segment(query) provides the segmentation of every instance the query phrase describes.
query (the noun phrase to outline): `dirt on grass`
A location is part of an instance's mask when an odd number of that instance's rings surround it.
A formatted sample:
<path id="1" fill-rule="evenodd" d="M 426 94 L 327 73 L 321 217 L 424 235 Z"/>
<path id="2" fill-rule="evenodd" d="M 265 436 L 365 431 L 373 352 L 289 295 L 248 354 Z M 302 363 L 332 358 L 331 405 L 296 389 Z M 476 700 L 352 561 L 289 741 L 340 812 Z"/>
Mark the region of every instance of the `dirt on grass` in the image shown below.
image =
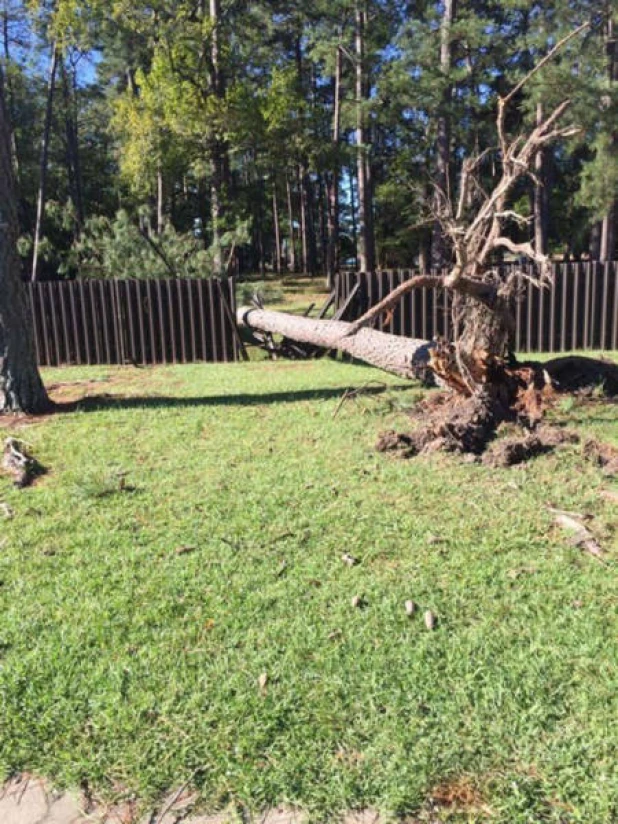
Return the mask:
<path id="1" fill-rule="evenodd" d="M 541 364 L 528 363 L 501 369 L 498 381 L 481 386 L 473 393 L 450 391 L 438 393 L 419 403 L 411 417 L 420 423 L 412 432 L 400 433 L 389 431 L 380 436 L 376 446 L 379 452 L 389 452 L 407 458 L 439 452 L 458 453 L 468 460 L 481 462 L 490 467 L 509 467 L 565 446 L 577 444 L 581 441 L 577 433 L 544 422 L 545 415 L 566 395 L 575 396 L 583 403 L 604 401 L 611 404 L 611 397 L 618 394 L 618 366 L 612 362 L 581 357 L 567 357 Z M 609 476 L 618 475 L 618 450 L 610 445 L 588 440 L 582 450 L 583 458 L 594 461 Z M 500 438 L 499 433 L 505 426 L 513 430 L 513 435 Z"/>

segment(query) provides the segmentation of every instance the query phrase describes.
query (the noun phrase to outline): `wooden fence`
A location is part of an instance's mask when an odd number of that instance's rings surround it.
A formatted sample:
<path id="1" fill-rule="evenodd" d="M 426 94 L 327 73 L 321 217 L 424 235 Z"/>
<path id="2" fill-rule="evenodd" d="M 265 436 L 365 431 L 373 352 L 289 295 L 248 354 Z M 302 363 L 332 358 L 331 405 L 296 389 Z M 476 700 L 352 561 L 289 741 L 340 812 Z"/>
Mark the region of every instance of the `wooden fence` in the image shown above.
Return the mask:
<path id="1" fill-rule="evenodd" d="M 137 280 L 85 280 L 35 283 L 28 286 L 33 315 L 35 340 L 39 364 L 46 366 L 94 364 L 155 364 L 236 361 L 239 355 L 239 336 L 235 321 L 235 293 L 233 280 L 225 282 L 215 279 Z"/>
<path id="2" fill-rule="evenodd" d="M 516 303 L 516 324 L 515 347 L 518 352 L 559 352 L 573 350 L 618 350 L 618 262 L 604 264 L 594 263 L 559 264 L 554 266 L 554 285 L 550 288 L 540 290 L 521 277 L 520 295 Z M 450 334 L 452 326 L 451 315 L 451 298 L 446 291 L 430 288 L 422 288 L 411 292 L 401 298 L 391 317 L 378 319 L 376 328 L 391 333 L 426 339 Z M 353 301 L 355 318 L 359 316 L 381 300 L 395 287 L 415 273 L 410 270 L 376 272 L 373 276 L 362 273 L 341 273 L 336 282 L 336 308 L 344 305 L 358 285 Z"/>

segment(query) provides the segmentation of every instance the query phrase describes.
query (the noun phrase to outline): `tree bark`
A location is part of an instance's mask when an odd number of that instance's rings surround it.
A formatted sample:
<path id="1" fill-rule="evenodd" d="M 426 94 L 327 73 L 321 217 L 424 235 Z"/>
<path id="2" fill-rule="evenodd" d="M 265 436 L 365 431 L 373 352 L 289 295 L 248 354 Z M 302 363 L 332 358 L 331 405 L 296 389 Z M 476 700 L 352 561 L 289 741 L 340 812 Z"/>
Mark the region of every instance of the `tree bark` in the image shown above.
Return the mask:
<path id="1" fill-rule="evenodd" d="M 434 207 L 435 214 L 440 214 L 444 207 L 444 202 L 450 200 L 450 154 L 451 132 L 451 115 L 450 110 L 452 94 L 452 86 L 448 81 L 443 91 L 437 124 L 436 155 L 436 184 L 437 188 Z M 456 12 L 456 0 L 445 0 L 440 32 L 440 70 L 444 80 L 448 78 L 452 65 L 452 51 L 451 32 Z M 432 265 L 437 268 L 441 268 L 451 263 L 446 240 L 440 222 L 436 221 L 433 228 L 432 243 Z"/>
<path id="2" fill-rule="evenodd" d="M 341 171 L 338 153 L 340 137 L 341 105 L 342 52 L 339 44 L 336 49 L 335 64 L 335 73 L 333 79 L 333 118 L 331 139 L 333 152 L 333 167 L 327 178 L 327 237 L 326 264 L 327 284 L 329 288 L 333 288 L 335 275 L 339 269 L 339 180 Z"/>
<path id="3" fill-rule="evenodd" d="M 16 114 L 15 105 L 15 96 L 10 73 L 11 54 L 10 45 L 8 8 L 5 6 L 3 13 L 3 44 L 5 64 L 7 72 L 5 79 L 6 90 L 5 91 L 7 110 L 10 116 L 10 122 L 8 125 L 13 164 L 14 166 L 15 178 L 18 182 L 20 171 L 19 150 L 16 133 L 14 127 Z"/>
<path id="4" fill-rule="evenodd" d="M 0 66 L 0 413 L 39 413 L 49 410 L 50 403 L 39 374 L 32 331 L 32 315 L 20 274 L 20 266 L 16 246 L 18 231 L 16 194 L 8 115 L 5 104 L 3 74 Z"/>
<path id="5" fill-rule="evenodd" d="M 211 142 L 211 206 L 212 236 L 214 251 L 214 268 L 219 275 L 224 276 L 223 258 L 220 242 L 222 225 L 229 187 L 229 163 L 227 142 L 215 134 Z M 223 103 L 225 96 L 225 78 L 221 64 L 220 34 L 221 8 L 220 0 L 210 0 L 209 6 L 210 12 L 210 18 L 213 24 L 211 47 L 211 87 L 216 98 Z"/>
<path id="6" fill-rule="evenodd" d="M 272 200 L 273 216 L 275 248 L 275 267 L 277 274 L 281 274 L 282 270 L 281 243 L 280 224 L 276 180 L 273 180 L 273 196 Z"/>
<path id="7" fill-rule="evenodd" d="M 534 244 L 535 252 L 546 255 L 548 251 L 549 192 L 547 168 L 548 156 L 547 150 L 543 148 L 536 153 L 535 162 L 535 180 L 533 184 Z M 537 105 L 536 118 L 537 126 L 543 122 L 543 105 L 539 101 Z"/>
<path id="8" fill-rule="evenodd" d="M 357 182 L 358 196 L 358 257 L 361 271 L 373 272 L 375 268 L 375 248 L 373 224 L 372 180 L 369 150 L 368 132 L 366 125 L 365 105 L 368 98 L 368 90 L 365 46 L 367 15 L 364 0 L 357 0 L 355 17 L 356 27 L 355 35 L 356 119 Z"/>
<path id="9" fill-rule="evenodd" d="M 164 204 L 164 179 L 160 162 L 157 169 L 157 235 L 162 235 L 165 227 Z"/>
<path id="10" fill-rule="evenodd" d="M 78 127 L 75 100 L 75 86 L 74 81 L 70 86 L 64 61 L 61 61 L 60 67 L 63 93 L 67 165 L 70 192 L 76 215 L 76 234 L 79 235 L 83 227 L 85 217 L 83 201 L 83 192 L 79 146 Z"/>
<path id="11" fill-rule="evenodd" d="M 426 341 L 391 335 L 368 328 L 361 329 L 354 334 L 350 334 L 351 324 L 342 321 L 320 320 L 274 311 L 241 307 L 237 314 L 238 323 L 249 328 L 284 336 L 298 342 L 311 344 L 328 349 L 337 349 L 380 369 L 410 379 L 415 378 L 426 369 L 429 363 L 431 344 Z"/>
<path id="12" fill-rule="evenodd" d="M 57 43 L 53 42 L 49 71 L 46 109 L 41 149 L 39 187 L 35 228 L 31 280 L 36 281 L 38 277 L 38 269 L 40 245 L 42 234 L 42 227 L 45 211 L 47 177 L 50 139 L 56 74 L 59 54 Z"/>
<path id="13" fill-rule="evenodd" d="M 602 228 L 602 222 L 595 222 L 591 228 L 588 247 L 589 255 L 590 259 L 596 261 L 600 259 Z"/>
<path id="14" fill-rule="evenodd" d="M 297 269 L 296 257 L 295 240 L 294 215 L 293 208 L 291 183 L 288 177 L 286 177 L 287 204 L 288 212 L 288 221 L 290 237 L 289 242 L 288 264 L 288 268 L 291 273 L 296 273 Z"/>
<path id="15" fill-rule="evenodd" d="M 599 259 L 603 262 L 613 261 L 616 243 L 616 222 L 618 214 L 618 204 L 615 200 L 602 221 Z M 615 20 L 610 16 L 607 22 L 606 47 L 609 81 L 613 87 L 618 80 L 618 40 Z M 618 130 L 613 130 L 611 137 L 612 145 L 615 149 L 618 144 Z"/>
<path id="16" fill-rule="evenodd" d="M 358 240 L 357 209 L 357 201 L 354 184 L 354 178 L 353 169 L 349 166 L 348 171 L 350 198 L 350 205 L 351 223 L 353 247 L 355 251 L 355 257 L 354 266 L 355 270 L 359 270 L 359 259 L 358 254 L 359 244 Z"/>

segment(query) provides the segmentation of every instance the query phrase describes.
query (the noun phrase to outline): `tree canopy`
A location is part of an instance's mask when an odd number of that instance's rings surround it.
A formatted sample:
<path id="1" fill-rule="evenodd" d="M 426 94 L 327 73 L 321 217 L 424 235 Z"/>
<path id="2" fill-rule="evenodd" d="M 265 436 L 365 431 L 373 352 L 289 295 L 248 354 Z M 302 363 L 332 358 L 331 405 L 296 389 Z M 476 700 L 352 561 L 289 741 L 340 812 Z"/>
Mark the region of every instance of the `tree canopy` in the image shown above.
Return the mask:
<path id="1" fill-rule="evenodd" d="M 518 184 L 518 211 L 531 219 L 515 233 L 553 255 L 611 259 L 615 256 L 618 185 L 616 0 L 532 3 L 521 0 L 416 0 L 340 0 L 301 2 L 217 0 L 113 0 L 0 0 L 6 103 L 12 125 L 11 144 L 19 196 L 20 249 L 25 276 L 42 277 L 97 275 L 124 274 L 207 274 L 233 268 L 245 271 L 283 270 L 333 273 L 339 266 L 423 267 L 442 262 L 444 237 L 430 219 L 437 190 L 454 191 L 465 160 L 492 146 L 497 97 L 513 86 L 563 36 L 585 22 L 591 24 L 522 89 L 505 125 L 512 137 L 527 129 L 566 96 L 572 100 L 569 117 L 581 127 L 577 136 L 539 152 L 534 173 Z M 168 266 L 156 247 L 171 259 Z"/>

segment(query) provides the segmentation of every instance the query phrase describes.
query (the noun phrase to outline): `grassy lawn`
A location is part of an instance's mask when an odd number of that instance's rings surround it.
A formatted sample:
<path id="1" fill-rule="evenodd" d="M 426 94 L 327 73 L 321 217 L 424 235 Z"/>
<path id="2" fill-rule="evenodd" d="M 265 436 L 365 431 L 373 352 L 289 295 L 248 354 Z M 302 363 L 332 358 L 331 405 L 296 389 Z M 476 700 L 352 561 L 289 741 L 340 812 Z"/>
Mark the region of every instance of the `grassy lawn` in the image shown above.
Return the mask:
<path id="1" fill-rule="evenodd" d="M 207 806 L 255 810 L 272 803 L 296 804 L 325 820 L 341 810 L 371 805 L 389 814 L 414 813 L 433 801 L 446 805 L 436 814 L 451 821 L 614 823 L 618 818 L 618 606 L 616 520 L 618 507 L 600 493 L 617 487 L 579 458 L 578 449 L 540 458 L 517 470 L 493 470 L 442 456 L 403 463 L 372 450 L 379 431 L 409 425 L 404 414 L 420 391 L 367 368 L 325 361 L 120 370 L 111 368 L 50 370 L 44 375 L 60 400 L 90 396 L 74 410 L 18 430 L 51 473 L 23 493 L 0 477 L 0 498 L 15 514 L 0 523 L 0 774 L 29 769 L 69 786 L 87 785 L 109 796 L 135 792 L 148 801 L 187 781 L 198 787 Z M 547 505 L 592 515 L 591 527 L 608 551 L 606 566 L 575 548 L 553 524 Z M 556 415 L 618 446 L 617 406 L 564 404 Z M 343 390 L 375 380 L 388 383 L 388 391 L 345 402 L 335 416 Z M 439 617 L 433 633 L 422 622 L 427 608 Z M 420 605 L 412 619 L 403 610 L 407 598 Z M 341 562 L 345 551 L 360 559 L 352 568 Z M 362 610 L 350 604 L 356 594 L 366 600 Z"/>
<path id="2" fill-rule="evenodd" d="M 295 314 L 302 314 L 309 310 L 312 305 L 316 308 L 311 313 L 315 315 L 325 302 L 330 292 L 327 287 L 324 275 L 313 276 L 300 275 L 270 275 L 265 279 L 252 278 L 238 284 L 238 301 L 243 302 L 249 302 L 253 292 L 257 291 L 261 296 L 265 304 L 269 309 L 286 311 Z"/>

